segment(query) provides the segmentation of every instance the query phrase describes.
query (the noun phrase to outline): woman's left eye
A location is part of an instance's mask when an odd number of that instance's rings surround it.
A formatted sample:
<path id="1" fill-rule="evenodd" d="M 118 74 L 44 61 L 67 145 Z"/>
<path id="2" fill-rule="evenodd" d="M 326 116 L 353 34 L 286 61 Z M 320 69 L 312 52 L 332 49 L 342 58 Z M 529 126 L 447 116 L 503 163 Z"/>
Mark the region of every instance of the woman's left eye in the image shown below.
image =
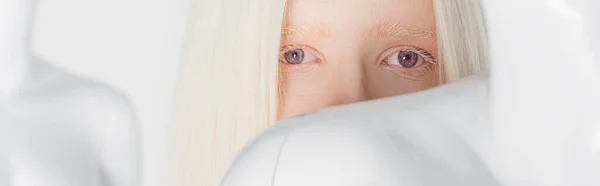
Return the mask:
<path id="1" fill-rule="evenodd" d="M 390 65 L 395 65 L 400 66 L 404 68 L 411 68 L 416 67 L 422 64 L 424 60 L 422 56 L 419 54 L 415 52 L 408 50 L 402 50 L 395 53 L 386 59 L 385 60 L 384 62 Z"/>
<path id="2" fill-rule="evenodd" d="M 297 49 L 293 49 L 289 50 L 282 54 L 282 55 L 279 60 L 285 63 L 293 65 L 297 65 L 305 63 L 315 62 L 319 59 L 311 53 L 311 51 L 301 48 L 295 48 Z"/>

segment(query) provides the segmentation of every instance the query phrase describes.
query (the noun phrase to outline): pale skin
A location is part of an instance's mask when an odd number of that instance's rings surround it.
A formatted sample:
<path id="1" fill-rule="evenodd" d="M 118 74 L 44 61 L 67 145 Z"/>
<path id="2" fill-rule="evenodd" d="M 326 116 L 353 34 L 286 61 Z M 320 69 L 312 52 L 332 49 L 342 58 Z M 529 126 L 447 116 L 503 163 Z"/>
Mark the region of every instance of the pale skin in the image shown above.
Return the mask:
<path id="1" fill-rule="evenodd" d="M 432 0 L 291 0 L 288 4 L 282 34 L 280 63 L 281 83 L 279 119 L 283 119 L 328 107 L 411 93 L 430 88 L 439 84 L 439 76 L 437 60 L 438 53 L 435 18 Z"/>

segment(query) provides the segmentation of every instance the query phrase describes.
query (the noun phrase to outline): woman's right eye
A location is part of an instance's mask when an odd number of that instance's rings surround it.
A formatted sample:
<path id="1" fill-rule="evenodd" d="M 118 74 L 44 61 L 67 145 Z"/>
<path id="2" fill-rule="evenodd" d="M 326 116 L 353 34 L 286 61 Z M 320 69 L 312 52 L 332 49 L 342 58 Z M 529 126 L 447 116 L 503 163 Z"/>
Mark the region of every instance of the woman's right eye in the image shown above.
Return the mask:
<path id="1" fill-rule="evenodd" d="M 282 55 L 280 60 L 288 64 L 295 65 L 306 63 L 314 62 L 319 61 L 317 57 L 306 50 L 301 48 L 296 48 L 286 51 Z"/>

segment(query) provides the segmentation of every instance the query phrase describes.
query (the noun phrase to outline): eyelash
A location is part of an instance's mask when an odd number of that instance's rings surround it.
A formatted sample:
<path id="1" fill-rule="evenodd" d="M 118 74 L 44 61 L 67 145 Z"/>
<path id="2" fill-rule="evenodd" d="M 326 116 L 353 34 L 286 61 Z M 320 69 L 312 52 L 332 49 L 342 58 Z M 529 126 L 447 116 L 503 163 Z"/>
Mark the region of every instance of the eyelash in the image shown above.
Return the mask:
<path id="1" fill-rule="evenodd" d="M 305 45 L 289 45 L 282 47 L 280 51 L 279 60 L 281 62 L 287 64 L 285 61 L 285 54 L 290 51 L 298 49 L 301 49 L 305 51 L 305 53 L 308 53 L 312 55 L 316 58 L 316 61 L 314 62 L 319 62 L 323 61 L 323 57 L 317 51 L 317 50 Z"/>
<path id="2" fill-rule="evenodd" d="M 396 47 L 389 49 L 382 53 L 381 57 L 377 60 L 379 65 L 383 66 L 389 70 L 395 73 L 400 73 L 400 75 L 422 76 L 427 74 L 434 70 L 435 64 L 437 64 L 437 60 L 432 54 L 421 48 L 412 46 L 399 46 L 401 47 Z M 401 51 L 408 51 L 413 52 L 423 59 L 423 63 L 419 65 L 412 68 L 407 68 L 396 65 L 389 64 L 386 60 L 387 59 Z"/>
<path id="3" fill-rule="evenodd" d="M 303 45 L 293 45 L 288 45 L 281 48 L 279 58 L 280 65 L 281 69 L 280 69 L 283 74 L 288 77 L 293 77 L 301 75 L 315 69 L 320 66 L 315 64 L 325 61 L 325 58 L 315 49 L 309 46 Z M 310 53 L 315 57 L 315 61 L 307 63 L 295 64 L 291 64 L 287 63 L 285 57 L 285 53 L 297 49 L 301 49 L 305 51 L 305 53 Z"/>
<path id="4" fill-rule="evenodd" d="M 425 75 L 432 71 L 437 63 L 436 58 L 431 54 L 425 50 L 421 48 L 412 46 L 402 46 L 389 49 L 383 52 L 380 58 L 377 58 L 378 64 L 383 66 L 389 70 L 395 73 L 400 73 L 400 75 L 404 75 L 421 76 Z M 315 67 L 312 63 L 316 63 L 326 61 L 321 54 L 317 52 L 317 50 L 305 45 L 288 45 L 281 48 L 279 58 L 280 63 L 286 66 L 286 71 L 291 70 L 298 71 L 296 70 L 302 71 L 296 74 L 301 74 L 311 70 Z M 423 59 L 423 63 L 416 66 L 412 68 L 407 68 L 396 65 L 389 64 L 386 59 L 401 51 L 408 51 L 416 53 L 419 57 Z M 287 63 L 285 57 L 285 53 L 296 49 L 301 49 L 308 53 L 312 54 L 317 59 L 313 62 L 297 64 L 291 64 Z"/>

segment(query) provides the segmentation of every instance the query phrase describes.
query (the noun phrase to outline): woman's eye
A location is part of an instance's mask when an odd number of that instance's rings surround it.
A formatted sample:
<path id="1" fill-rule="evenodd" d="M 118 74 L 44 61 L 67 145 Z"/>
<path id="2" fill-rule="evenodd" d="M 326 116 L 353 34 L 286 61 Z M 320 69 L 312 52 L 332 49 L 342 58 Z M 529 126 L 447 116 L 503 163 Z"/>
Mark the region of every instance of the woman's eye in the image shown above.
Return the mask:
<path id="1" fill-rule="evenodd" d="M 282 57 L 283 57 L 283 61 L 289 64 L 295 65 L 299 64 L 312 62 L 316 61 L 316 57 L 312 54 L 306 50 L 302 49 L 293 49 L 284 53 Z"/>
<path id="2" fill-rule="evenodd" d="M 385 60 L 386 63 L 390 65 L 397 65 L 406 68 L 412 68 L 418 66 L 422 63 L 423 63 L 423 59 L 420 55 L 415 52 L 406 50 L 402 50 L 402 51 L 397 52 L 392 55 Z"/>

